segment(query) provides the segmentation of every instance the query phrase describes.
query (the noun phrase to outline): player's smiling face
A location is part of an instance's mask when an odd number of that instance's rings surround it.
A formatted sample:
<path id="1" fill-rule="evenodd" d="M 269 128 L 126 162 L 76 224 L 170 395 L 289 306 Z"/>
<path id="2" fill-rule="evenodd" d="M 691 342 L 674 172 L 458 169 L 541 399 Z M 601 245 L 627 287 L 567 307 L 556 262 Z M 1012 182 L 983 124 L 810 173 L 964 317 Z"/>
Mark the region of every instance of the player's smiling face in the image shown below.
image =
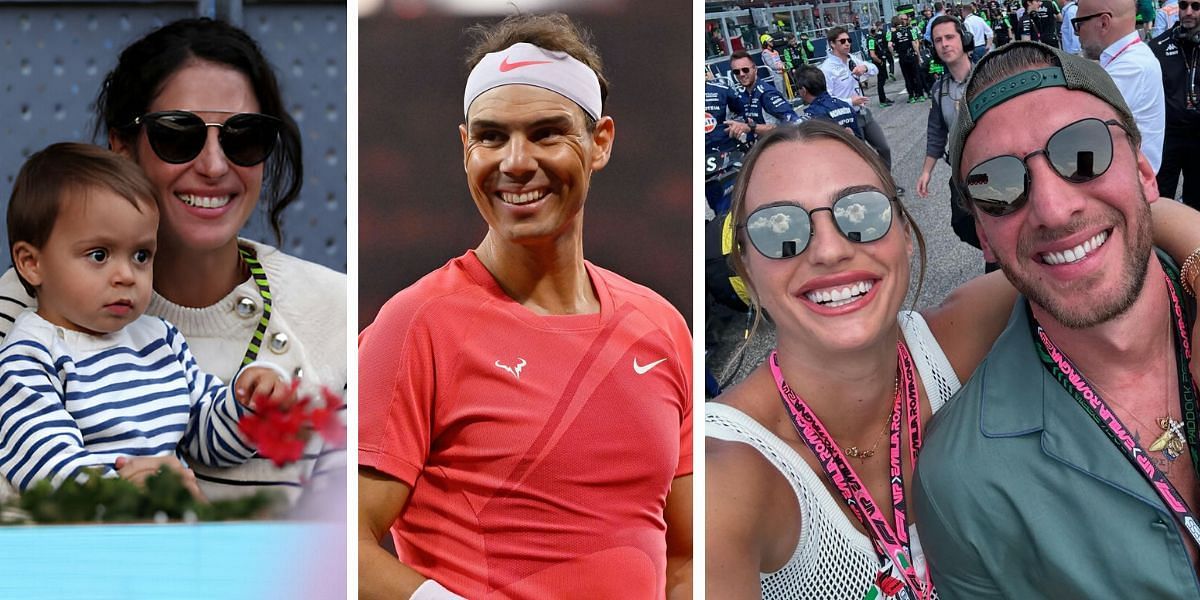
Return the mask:
<path id="1" fill-rule="evenodd" d="M 483 93 L 471 103 L 466 125 L 460 127 L 468 185 L 474 200 L 492 233 L 502 240 L 522 244 L 552 242 L 582 231 L 582 212 L 592 173 L 603 168 L 608 162 L 614 134 L 613 120 L 603 116 L 589 133 L 585 113 L 576 103 L 557 93 L 530 85 L 504 85 Z"/>

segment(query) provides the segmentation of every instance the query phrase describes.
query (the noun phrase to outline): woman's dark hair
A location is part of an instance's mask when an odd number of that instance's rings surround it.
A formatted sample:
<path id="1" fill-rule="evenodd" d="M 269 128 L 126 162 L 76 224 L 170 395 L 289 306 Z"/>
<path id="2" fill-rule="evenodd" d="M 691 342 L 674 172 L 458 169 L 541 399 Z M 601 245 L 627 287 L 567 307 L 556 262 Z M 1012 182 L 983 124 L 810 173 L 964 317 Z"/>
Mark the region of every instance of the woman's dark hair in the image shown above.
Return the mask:
<path id="1" fill-rule="evenodd" d="M 285 110 L 275 75 L 257 43 L 245 32 L 225 22 L 206 18 L 191 18 L 173 22 L 151 32 L 129 46 L 121 53 L 117 65 L 105 78 L 95 104 L 97 120 L 93 134 L 97 139 L 113 134 L 132 147 L 139 130 L 132 122 L 147 112 L 152 100 L 161 93 L 164 83 L 172 74 L 192 61 L 201 60 L 234 68 L 247 76 L 260 106 L 260 112 L 280 119 L 283 123 L 278 144 L 264 167 L 264 185 L 271 227 L 278 243 L 282 241 L 281 214 L 298 196 L 303 183 L 303 171 L 300 132 L 295 122 Z"/>

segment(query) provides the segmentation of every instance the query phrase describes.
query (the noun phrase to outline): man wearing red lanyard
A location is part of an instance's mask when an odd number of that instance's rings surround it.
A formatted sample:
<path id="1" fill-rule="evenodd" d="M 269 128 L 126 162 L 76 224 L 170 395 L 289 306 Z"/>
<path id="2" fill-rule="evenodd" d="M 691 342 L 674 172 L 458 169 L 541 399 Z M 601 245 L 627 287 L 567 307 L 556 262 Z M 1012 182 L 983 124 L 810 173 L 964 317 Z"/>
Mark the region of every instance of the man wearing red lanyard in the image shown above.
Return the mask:
<path id="1" fill-rule="evenodd" d="M 1150 201 L 1158 197 L 1153 170 L 1138 146 L 1140 138 L 1132 113 L 1100 65 L 1040 44 L 1016 41 L 984 56 L 968 79 L 964 104 L 950 137 L 952 177 L 975 216 L 985 256 L 996 261 L 1021 294 L 1006 330 L 960 393 L 931 423 L 920 458 L 914 489 L 914 515 L 935 585 L 943 598 L 1179 598 L 1200 596 L 1194 565 L 1200 534 L 1192 508 L 1198 504 L 1196 390 L 1188 369 L 1194 302 L 1190 294 L 1200 262 L 1200 251 L 1188 256 L 1181 275 L 1172 263 L 1152 253 Z M 1039 127 L 1021 127 L 1036 113 Z"/>
<path id="2" fill-rule="evenodd" d="M 1161 68 L 1150 47 L 1142 41 L 1135 29 L 1134 4 L 1125 0 L 1080 0 L 1072 25 L 1077 33 L 1084 56 L 1098 61 L 1111 77 L 1131 110 L 1142 136 L 1141 150 L 1157 174 L 1161 164 L 1165 123 L 1165 103 Z"/>

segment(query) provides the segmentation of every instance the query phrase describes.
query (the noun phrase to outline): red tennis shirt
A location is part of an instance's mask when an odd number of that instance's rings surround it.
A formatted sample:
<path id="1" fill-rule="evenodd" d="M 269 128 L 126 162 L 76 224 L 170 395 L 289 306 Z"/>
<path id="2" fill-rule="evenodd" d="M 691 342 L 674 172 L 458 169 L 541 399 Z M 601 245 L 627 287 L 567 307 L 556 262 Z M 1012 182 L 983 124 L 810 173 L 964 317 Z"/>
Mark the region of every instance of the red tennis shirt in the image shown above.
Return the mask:
<path id="1" fill-rule="evenodd" d="M 538 316 L 507 296 L 471 250 L 394 296 L 359 338 L 359 462 L 412 486 L 408 503 L 391 529 L 401 562 L 468 598 L 663 597 L 666 559 L 664 506 L 672 479 L 692 472 L 691 341 L 685 322 L 674 308 L 654 292 L 587 262 L 586 268 L 601 305 L 597 315 Z"/>

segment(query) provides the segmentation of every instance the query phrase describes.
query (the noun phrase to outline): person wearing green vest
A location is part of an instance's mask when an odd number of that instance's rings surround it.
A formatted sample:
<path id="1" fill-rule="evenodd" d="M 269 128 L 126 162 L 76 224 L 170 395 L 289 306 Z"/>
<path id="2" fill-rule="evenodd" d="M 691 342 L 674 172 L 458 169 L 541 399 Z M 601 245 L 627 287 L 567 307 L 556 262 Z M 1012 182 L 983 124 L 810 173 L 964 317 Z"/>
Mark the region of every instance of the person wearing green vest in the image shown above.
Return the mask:
<path id="1" fill-rule="evenodd" d="M 794 37 L 789 37 L 789 47 L 793 52 L 794 60 L 796 68 L 808 63 L 814 58 L 815 52 L 814 46 L 808 37 L 807 33 L 802 33 L 799 40 Z"/>

